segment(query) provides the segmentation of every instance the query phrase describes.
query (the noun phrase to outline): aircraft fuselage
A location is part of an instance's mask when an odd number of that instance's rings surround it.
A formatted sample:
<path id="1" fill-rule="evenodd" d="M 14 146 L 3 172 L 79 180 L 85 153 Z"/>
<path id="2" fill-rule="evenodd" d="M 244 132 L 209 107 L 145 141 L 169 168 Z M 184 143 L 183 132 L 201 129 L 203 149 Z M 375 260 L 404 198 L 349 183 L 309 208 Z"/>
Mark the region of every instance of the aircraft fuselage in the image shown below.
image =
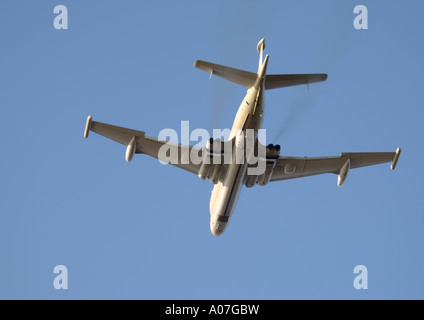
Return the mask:
<path id="1" fill-rule="evenodd" d="M 244 135 L 238 139 L 233 139 L 236 141 L 232 151 L 232 161 L 228 168 L 225 177 L 214 186 L 210 201 L 210 227 L 213 235 L 218 236 L 224 232 L 229 222 L 241 190 L 247 172 L 248 166 L 247 160 L 240 164 L 235 161 L 237 150 L 244 149 L 246 145 L 245 140 L 245 134 L 247 129 L 253 129 L 255 133 L 255 143 L 257 143 L 257 134 L 262 125 L 264 110 L 264 76 L 266 65 L 265 63 L 263 73 L 258 75 L 258 78 L 253 87 L 249 89 L 238 110 L 230 135 L 230 140 L 234 138 L 238 135 Z"/>

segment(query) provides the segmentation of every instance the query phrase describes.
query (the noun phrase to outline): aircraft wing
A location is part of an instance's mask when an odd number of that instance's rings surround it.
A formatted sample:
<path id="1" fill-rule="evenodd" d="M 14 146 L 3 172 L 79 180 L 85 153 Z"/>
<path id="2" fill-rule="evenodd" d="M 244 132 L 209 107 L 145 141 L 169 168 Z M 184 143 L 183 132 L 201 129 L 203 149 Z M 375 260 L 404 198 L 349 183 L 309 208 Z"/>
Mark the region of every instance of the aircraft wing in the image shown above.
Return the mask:
<path id="1" fill-rule="evenodd" d="M 285 157 L 283 156 L 278 158 L 273 172 L 270 181 L 278 181 L 304 177 L 327 173 L 331 173 L 339 175 L 339 185 L 342 185 L 350 169 L 352 169 L 384 163 L 392 162 L 391 168 L 395 169 L 401 151 L 400 147 L 396 152 L 380 153 L 343 153 L 339 156 L 331 157 L 303 158 L 297 157 Z"/>
<path id="2" fill-rule="evenodd" d="M 87 138 L 90 131 L 94 132 L 124 145 L 127 147 L 126 156 L 127 162 L 131 161 L 133 154 L 146 154 L 160 160 L 172 159 L 171 160 L 170 164 L 193 173 L 197 175 L 201 165 L 201 161 L 197 164 L 191 161 L 190 152 L 197 153 L 200 160 L 202 153 L 202 148 L 181 145 L 159 140 L 155 138 L 146 136 L 144 132 L 125 128 L 99 122 L 92 121 L 91 116 L 88 117 L 84 136 Z M 160 148 L 166 144 L 166 154 L 168 158 L 161 158 Z"/>

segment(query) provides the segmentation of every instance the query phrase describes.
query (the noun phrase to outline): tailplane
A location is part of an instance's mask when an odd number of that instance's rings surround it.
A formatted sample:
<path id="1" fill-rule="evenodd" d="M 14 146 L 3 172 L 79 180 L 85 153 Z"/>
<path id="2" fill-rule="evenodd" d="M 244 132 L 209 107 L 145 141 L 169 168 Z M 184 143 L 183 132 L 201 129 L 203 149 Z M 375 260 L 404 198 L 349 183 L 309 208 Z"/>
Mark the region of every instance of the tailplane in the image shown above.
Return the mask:
<path id="1" fill-rule="evenodd" d="M 208 62 L 200 60 L 196 60 L 193 66 L 207 72 L 211 75 L 216 75 L 220 77 L 243 86 L 250 89 L 255 83 L 258 77 L 265 78 L 264 86 L 266 90 L 301 85 L 307 85 L 309 88 L 309 84 L 326 81 L 328 76 L 327 74 L 290 74 L 270 75 L 266 75 L 266 68 L 269 56 L 267 55 L 264 60 L 265 39 L 261 39 L 257 45 L 257 49 L 259 54 L 259 65 L 257 73 L 247 71 L 233 68 Z"/>
<path id="2" fill-rule="evenodd" d="M 322 82 L 327 80 L 328 76 L 327 74 L 283 74 L 279 75 L 267 75 L 265 81 L 265 89 L 267 90 L 287 87 L 301 85 L 306 85 L 308 86 L 312 83 Z"/>
<path id="3" fill-rule="evenodd" d="M 225 66 L 212 63 L 200 60 L 196 60 L 194 63 L 194 67 L 210 73 L 211 77 L 215 75 L 243 86 L 247 88 L 251 88 L 254 84 L 258 76 L 256 73 L 246 71 Z"/>
<path id="4" fill-rule="evenodd" d="M 204 61 L 200 60 L 196 60 L 193 66 L 209 73 L 211 77 L 215 75 L 248 88 L 251 88 L 255 83 L 259 75 L 264 76 L 264 66 L 266 70 L 266 64 L 263 58 L 263 52 L 265 48 L 265 39 L 261 39 L 257 45 L 257 49 L 260 56 L 259 59 L 259 67 L 257 73 L 247 71 L 233 68 Z"/>

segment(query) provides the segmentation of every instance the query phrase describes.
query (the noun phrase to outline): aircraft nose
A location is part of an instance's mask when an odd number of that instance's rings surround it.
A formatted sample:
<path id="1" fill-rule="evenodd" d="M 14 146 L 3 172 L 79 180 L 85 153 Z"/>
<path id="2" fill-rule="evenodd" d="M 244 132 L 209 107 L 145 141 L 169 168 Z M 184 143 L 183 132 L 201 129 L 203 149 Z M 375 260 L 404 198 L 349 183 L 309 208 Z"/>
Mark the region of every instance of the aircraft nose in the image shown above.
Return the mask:
<path id="1" fill-rule="evenodd" d="M 226 228 L 226 223 L 221 223 L 223 222 L 216 221 L 213 219 L 211 219 L 210 230 L 211 228 L 211 233 L 216 237 L 217 237 L 223 234 Z"/>
<path id="2" fill-rule="evenodd" d="M 211 227 L 211 231 L 214 236 L 217 237 L 221 235 L 222 235 L 223 231 L 223 230 L 216 227 L 212 228 Z"/>

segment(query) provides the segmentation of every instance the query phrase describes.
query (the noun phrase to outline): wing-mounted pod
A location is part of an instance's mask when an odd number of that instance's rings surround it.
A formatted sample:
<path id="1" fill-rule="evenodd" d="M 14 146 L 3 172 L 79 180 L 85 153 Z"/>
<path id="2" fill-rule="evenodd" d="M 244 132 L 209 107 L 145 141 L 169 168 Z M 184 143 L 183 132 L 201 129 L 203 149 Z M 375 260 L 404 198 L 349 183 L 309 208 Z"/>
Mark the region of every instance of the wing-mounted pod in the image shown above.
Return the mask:
<path id="1" fill-rule="evenodd" d="M 266 165 L 265 172 L 258 178 L 257 182 L 260 186 L 264 186 L 268 184 L 270 180 L 274 170 L 278 158 L 281 150 L 281 146 L 279 145 L 275 145 L 271 144 L 267 146 L 266 151 Z"/>
<path id="2" fill-rule="evenodd" d="M 223 170 L 223 165 L 221 164 L 215 164 L 213 170 L 211 170 L 210 180 L 213 184 L 217 184 L 219 180 L 221 177 Z"/>
<path id="3" fill-rule="evenodd" d="M 265 172 L 261 175 L 248 175 L 245 183 L 246 187 L 250 188 L 258 184 L 261 186 L 264 186 L 268 184 L 271 178 L 275 168 L 280 152 L 282 146 L 270 144 L 266 147 L 266 163 Z M 258 161 L 264 161 L 263 159 Z"/>
<path id="4" fill-rule="evenodd" d="M 348 175 L 350 168 L 350 166 L 351 162 L 349 158 L 340 170 L 338 177 L 338 186 L 341 187 L 344 183 Z"/>
<path id="5" fill-rule="evenodd" d="M 247 188 L 251 188 L 255 186 L 257 184 L 258 180 L 258 176 L 256 175 L 248 175 L 245 184 Z"/>
<path id="6" fill-rule="evenodd" d="M 200 179 L 205 180 L 209 178 L 211 169 L 212 167 L 212 160 L 213 160 L 211 156 L 213 151 L 213 144 L 214 142 L 213 137 L 206 142 L 206 145 L 204 149 L 202 162 L 198 175 Z"/>
<path id="7" fill-rule="evenodd" d="M 212 183 L 216 184 L 219 180 L 221 176 L 223 170 L 221 162 L 221 158 L 224 152 L 224 146 L 223 142 L 219 139 L 214 140 L 212 137 L 206 143 L 204 150 L 201 167 L 200 167 L 198 175 L 200 179 L 205 180 L 210 179 Z"/>
<path id="8" fill-rule="evenodd" d="M 273 172 L 276 165 L 277 161 L 276 159 L 267 159 L 266 164 L 266 166 L 264 174 L 261 175 L 257 181 L 257 182 L 260 186 L 264 186 L 268 184 L 271 178 Z"/>
<path id="9" fill-rule="evenodd" d="M 132 159 L 135 153 L 136 149 L 136 137 L 134 136 L 129 143 L 126 150 L 126 154 L 125 156 L 126 162 L 130 162 Z"/>
<path id="10" fill-rule="evenodd" d="M 273 159 L 277 159 L 279 156 L 281 150 L 281 146 L 277 144 L 278 145 L 269 144 L 266 148 L 266 155 L 267 159 L 271 158 Z"/>

